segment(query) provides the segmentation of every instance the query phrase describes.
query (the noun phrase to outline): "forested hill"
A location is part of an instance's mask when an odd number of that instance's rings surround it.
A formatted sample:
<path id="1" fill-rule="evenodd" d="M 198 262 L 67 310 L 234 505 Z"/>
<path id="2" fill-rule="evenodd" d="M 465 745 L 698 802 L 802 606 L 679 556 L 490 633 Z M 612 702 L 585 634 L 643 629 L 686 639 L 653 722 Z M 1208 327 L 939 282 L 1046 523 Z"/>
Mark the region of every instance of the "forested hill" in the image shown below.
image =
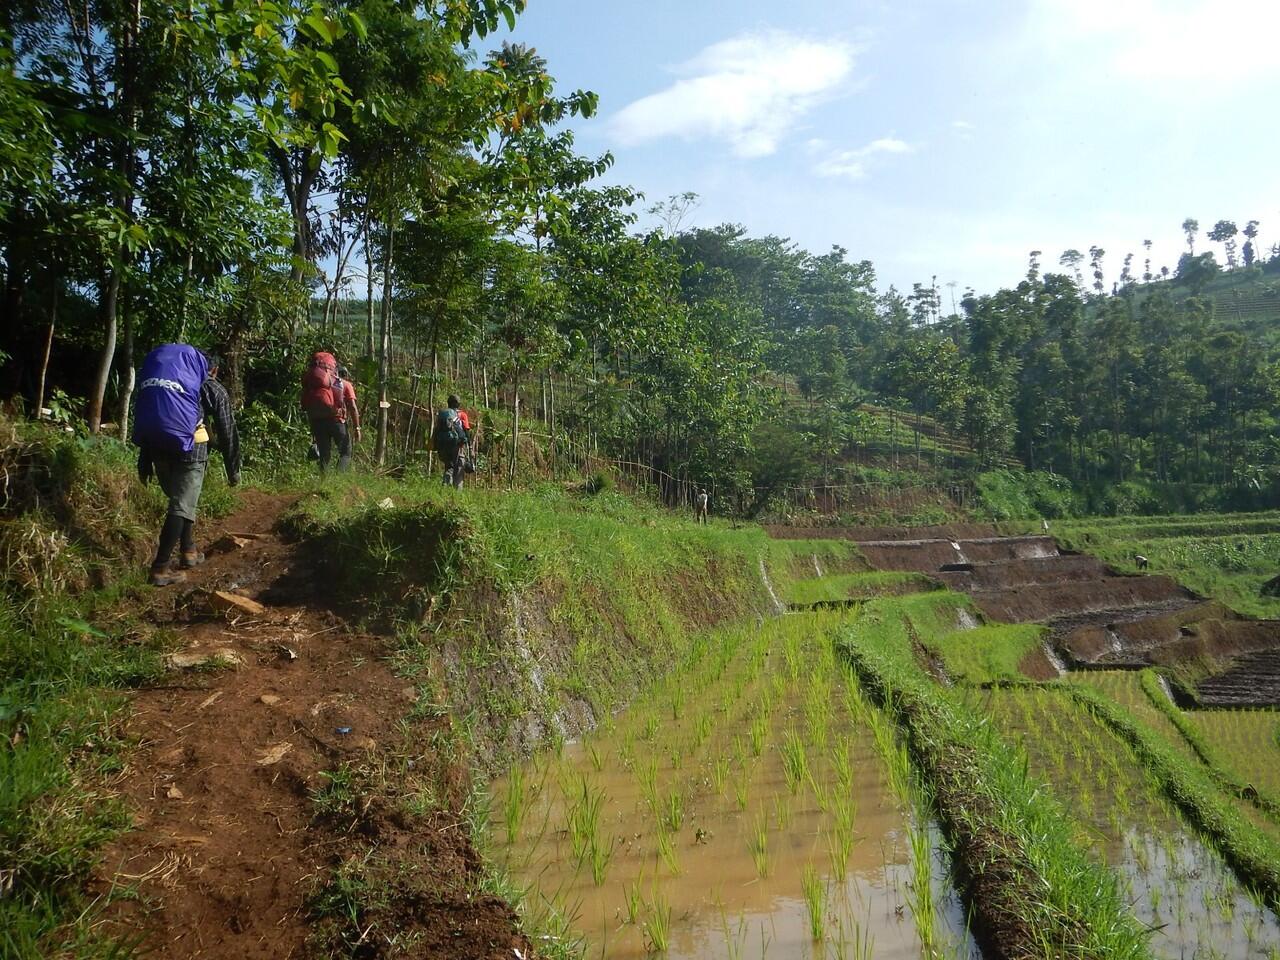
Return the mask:
<path id="1" fill-rule="evenodd" d="M 611 156 L 581 156 L 566 125 L 595 113 L 594 93 L 556 91 L 548 63 L 531 47 L 494 43 L 496 31 L 523 11 L 523 0 L 332 4 L 230 0 L 216 5 L 91 5 L 73 19 L 48 4 L 12 4 L 0 20 L 0 237 L 4 276 L 0 395 L 91 431 L 126 431 L 136 368 L 151 345 L 181 338 L 224 353 L 223 376 L 242 409 L 250 467 L 266 468 L 302 454 L 295 390 L 304 357 L 323 346 L 353 363 L 376 440 L 366 455 L 380 464 L 425 458 L 424 411 L 454 390 L 480 413 L 488 465 L 511 476 L 610 459 L 715 490 L 717 504 L 755 513 L 781 498 L 801 508 L 821 501 L 810 492 L 927 483 L 946 494 L 1020 464 L 1038 475 L 1021 479 L 1039 512 L 1273 505 L 1280 496 L 1276 425 L 1280 255 L 1260 244 L 1257 223 L 1183 224 L 1189 251 L 1171 271 L 1099 250 L 1032 257 L 1018 284 L 982 295 L 929 281 L 908 293 L 878 288 L 873 264 L 841 249 L 812 253 L 741 227 L 682 228 L 697 200 L 686 194 L 653 207 L 633 189 L 608 184 Z M 1221 244 L 1227 269 L 1202 247 Z"/>

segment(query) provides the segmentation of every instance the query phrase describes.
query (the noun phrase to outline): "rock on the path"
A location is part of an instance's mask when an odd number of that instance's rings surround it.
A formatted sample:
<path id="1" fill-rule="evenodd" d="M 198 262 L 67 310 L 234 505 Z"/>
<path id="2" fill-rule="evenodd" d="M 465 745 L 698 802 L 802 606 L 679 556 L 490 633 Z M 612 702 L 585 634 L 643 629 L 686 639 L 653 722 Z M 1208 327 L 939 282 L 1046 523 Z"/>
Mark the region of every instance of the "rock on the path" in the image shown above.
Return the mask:
<path id="1" fill-rule="evenodd" d="M 216 610 L 226 613 L 237 614 L 245 614 L 256 617 L 263 616 L 266 612 L 266 607 L 254 600 L 231 592 L 218 590 L 211 592 L 209 596 L 210 605 Z"/>
<path id="2" fill-rule="evenodd" d="M 257 759 L 256 763 L 263 766 L 276 764 L 285 757 L 292 749 L 292 743 L 287 741 L 265 749 Z"/>
<path id="3" fill-rule="evenodd" d="M 218 648 L 214 649 L 180 651 L 167 655 L 166 660 L 169 667 L 176 669 L 190 669 L 205 666 L 220 666 L 237 667 L 243 665 L 244 661 L 240 654 L 229 648 Z"/>
<path id="4" fill-rule="evenodd" d="M 221 553 L 242 550 L 252 542 L 249 538 L 234 534 L 226 534 L 210 545 L 209 552 Z"/>
<path id="5" fill-rule="evenodd" d="M 281 702 L 281 697 L 277 695 L 268 693 L 263 693 L 259 698 L 260 702 L 269 706 L 273 706 Z"/>

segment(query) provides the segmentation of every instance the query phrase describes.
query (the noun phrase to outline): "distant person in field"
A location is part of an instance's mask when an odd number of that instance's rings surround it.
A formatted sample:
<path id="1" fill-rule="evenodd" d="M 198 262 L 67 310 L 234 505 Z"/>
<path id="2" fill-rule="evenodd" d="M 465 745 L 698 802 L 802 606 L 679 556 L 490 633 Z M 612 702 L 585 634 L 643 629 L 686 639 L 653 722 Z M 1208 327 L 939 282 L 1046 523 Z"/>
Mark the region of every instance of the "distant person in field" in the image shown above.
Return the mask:
<path id="1" fill-rule="evenodd" d="M 444 467 L 443 482 L 459 490 L 463 487 L 466 469 L 466 456 L 470 442 L 470 423 L 466 413 L 460 407 L 460 399 L 455 395 L 449 395 L 446 408 L 438 412 L 433 423 L 432 448 L 439 454 Z"/>
<path id="2" fill-rule="evenodd" d="M 200 565 L 206 557 L 195 546 L 193 530 L 212 443 L 221 453 L 229 485 L 238 485 L 241 464 L 238 434 L 230 399 L 224 387 L 216 380 L 220 361 L 216 355 L 206 355 L 188 344 L 168 344 L 153 349 L 143 362 L 132 440 L 139 446 L 138 475 L 144 486 L 154 475 L 168 499 L 168 508 L 148 577 L 153 586 L 165 586 L 186 580 L 184 571 Z M 180 547 L 179 570 L 171 569 L 174 547 Z"/>
<path id="3" fill-rule="evenodd" d="M 349 468 L 352 454 L 352 440 L 347 428 L 349 398 L 353 424 L 359 435 L 359 417 L 354 405 L 355 397 L 353 387 L 340 373 L 337 361 L 331 353 L 321 351 L 314 354 L 302 379 L 301 404 L 309 419 L 321 474 L 325 474 L 335 446 L 338 454 L 338 471 L 343 472 Z"/>
<path id="4" fill-rule="evenodd" d="M 696 518 L 698 523 L 703 524 L 708 523 L 709 496 L 705 489 L 700 489 L 695 499 Z"/>
<path id="5" fill-rule="evenodd" d="M 1147 570 L 1149 566 L 1149 561 L 1147 557 L 1139 554 L 1134 554 L 1134 562 L 1138 570 Z"/>

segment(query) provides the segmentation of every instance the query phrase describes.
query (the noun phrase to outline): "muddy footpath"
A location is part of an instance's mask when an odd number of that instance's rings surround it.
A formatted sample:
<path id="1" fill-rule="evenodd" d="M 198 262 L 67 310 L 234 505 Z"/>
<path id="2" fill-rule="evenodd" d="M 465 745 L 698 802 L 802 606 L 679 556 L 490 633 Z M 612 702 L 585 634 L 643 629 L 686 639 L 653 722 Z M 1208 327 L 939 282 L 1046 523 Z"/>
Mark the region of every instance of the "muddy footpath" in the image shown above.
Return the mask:
<path id="1" fill-rule="evenodd" d="M 422 720 L 410 730 L 400 721 L 413 710 L 419 691 L 388 667 L 388 639 L 362 632 L 326 606 L 321 574 L 299 546 L 285 542 L 274 530 L 290 499 L 247 490 L 238 513 L 199 530 L 209 558 L 184 584 L 145 594 L 145 622 L 177 638 L 163 682 L 133 694 L 127 732 L 139 743 L 115 786 L 135 825 L 107 848 L 90 887 L 107 901 L 104 928 L 152 957 L 283 958 L 312 954 L 321 892 L 345 863 L 393 851 L 397 868 L 420 876 L 429 895 L 402 927 L 412 935 L 412 950 L 399 943 L 399 954 L 428 958 L 507 958 L 529 949 L 507 904 L 476 892 L 481 865 L 464 829 L 449 816 L 429 813 L 410 825 L 396 809 L 367 809 L 347 823 L 319 817 L 312 799 L 336 768 L 439 762 L 430 755 L 431 727 L 448 719 Z M 372 923 L 353 955 L 380 956 L 389 950 L 386 930 Z"/>

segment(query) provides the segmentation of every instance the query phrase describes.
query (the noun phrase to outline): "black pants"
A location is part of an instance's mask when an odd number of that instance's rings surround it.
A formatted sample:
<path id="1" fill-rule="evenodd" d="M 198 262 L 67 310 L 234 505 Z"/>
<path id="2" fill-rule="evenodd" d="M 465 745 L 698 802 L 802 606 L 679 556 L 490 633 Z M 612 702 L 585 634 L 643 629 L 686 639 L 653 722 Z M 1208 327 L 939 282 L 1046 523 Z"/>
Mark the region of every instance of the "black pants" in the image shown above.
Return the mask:
<path id="1" fill-rule="evenodd" d="M 341 473 L 349 468 L 352 452 L 351 441 L 345 423 L 332 419 L 318 419 L 311 422 L 313 436 L 319 451 L 319 464 L 322 474 L 327 469 L 333 448 L 336 444 L 338 455 L 338 469 Z"/>

